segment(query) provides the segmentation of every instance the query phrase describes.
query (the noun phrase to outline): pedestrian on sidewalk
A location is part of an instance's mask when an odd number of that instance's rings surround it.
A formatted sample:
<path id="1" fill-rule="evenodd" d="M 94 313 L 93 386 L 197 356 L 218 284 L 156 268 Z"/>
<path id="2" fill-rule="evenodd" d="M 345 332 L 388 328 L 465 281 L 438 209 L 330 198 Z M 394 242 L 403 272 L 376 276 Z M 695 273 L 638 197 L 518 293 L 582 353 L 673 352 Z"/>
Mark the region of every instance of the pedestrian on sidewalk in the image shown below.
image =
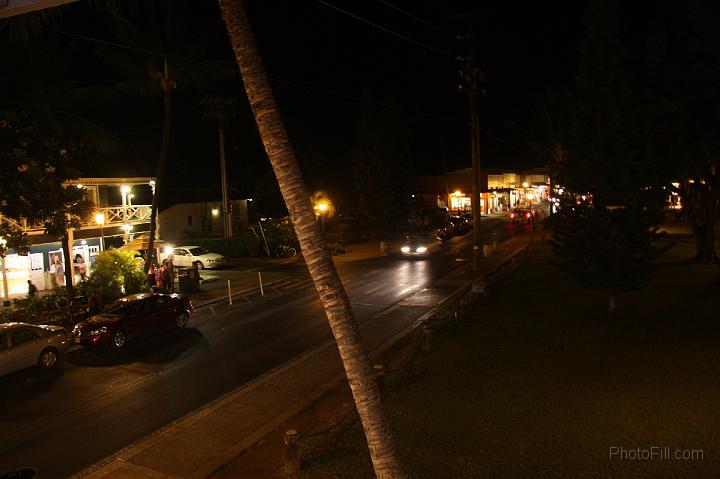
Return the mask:
<path id="1" fill-rule="evenodd" d="M 174 266 L 171 258 L 167 260 L 165 279 L 165 288 L 169 294 L 174 292 Z"/>
<path id="2" fill-rule="evenodd" d="M 156 272 L 156 268 L 154 263 L 151 263 L 149 270 L 148 270 L 146 282 L 147 286 L 148 287 L 152 290 L 155 285 L 156 287 L 157 283 Z"/>
<path id="3" fill-rule="evenodd" d="M 91 291 L 89 294 L 87 303 L 86 310 L 89 316 L 93 316 L 99 313 L 101 309 L 99 300 L 94 291 Z"/>
<path id="4" fill-rule="evenodd" d="M 158 282 L 159 284 L 166 293 L 172 293 L 172 274 L 170 269 L 169 260 L 165 259 L 162 264 L 160 271 L 160 278 Z"/>
<path id="5" fill-rule="evenodd" d="M 35 299 L 37 295 L 37 287 L 33 284 L 31 280 L 27 280 L 28 286 L 28 295 L 29 299 Z"/>

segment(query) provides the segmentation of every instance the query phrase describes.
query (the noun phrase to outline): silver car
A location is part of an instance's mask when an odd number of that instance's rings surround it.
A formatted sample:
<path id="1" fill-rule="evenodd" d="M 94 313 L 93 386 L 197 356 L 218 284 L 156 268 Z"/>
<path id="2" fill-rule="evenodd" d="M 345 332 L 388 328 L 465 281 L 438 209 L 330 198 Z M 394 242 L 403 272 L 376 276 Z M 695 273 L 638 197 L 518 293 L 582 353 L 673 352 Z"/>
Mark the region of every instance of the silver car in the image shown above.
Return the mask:
<path id="1" fill-rule="evenodd" d="M 60 354 L 64 353 L 72 343 L 72 338 L 63 327 L 52 325 L 36 325 L 18 322 L 0 323 L 0 376 L 36 365 L 46 368 L 50 368 L 56 365 Z"/>

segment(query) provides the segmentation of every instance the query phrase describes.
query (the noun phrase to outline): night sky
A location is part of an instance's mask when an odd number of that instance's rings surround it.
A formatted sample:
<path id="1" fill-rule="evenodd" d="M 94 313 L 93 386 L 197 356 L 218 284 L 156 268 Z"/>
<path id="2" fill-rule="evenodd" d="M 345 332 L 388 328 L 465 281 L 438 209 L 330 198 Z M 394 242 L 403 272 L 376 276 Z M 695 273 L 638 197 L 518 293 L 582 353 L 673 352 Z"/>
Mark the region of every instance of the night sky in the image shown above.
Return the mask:
<path id="1" fill-rule="evenodd" d="M 415 174 L 434 174 L 442 171 L 441 148 L 445 145 L 449 170 L 470 166 L 466 97 L 457 90 L 457 56 L 467 54 L 468 43 L 455 37 L 468 31 L 466 20 L 454 14 L 468 12 L 467 4 L 438 0 L 373 0 L 365 3 L 346 0 L 248 0 L 246 4 L 259 48 L 309 188 L 324 188 L 347 171 L 348 158 L 355 139 L 357 118 L 363 105 L 388 104 L 413 120 L 411 143 Z M 510 1 L 506 2 L 470 2 L 475 58 L 487 76 L 485 97 L 481 102 L 481 162 L 487 166 L 511 169 L 540 166 L 508 125 L 524 125 L 532 114 L 532 104 L 548 90 L 571 86 L 574 80 L 579 40 L 582 36 L 585 1 L 533 3 Z M 189 86 L 180 82 L 175 94 L 173 135 L 167 179 L 168 201 L 190 195 L 216 198 L 219 191 L 217 132 L 214 121 L 204 116 L 201 101 L 206 93 L 237 97 L 237 116 L 228 123 L 226 138 L 232 190 L 239 196 L 251 196 L 259 178 L 270 170 L 238 78 L 216 3 L 175 0 L 178 35 L 166 51 L 200 80 Z M 128 81 L 129 74 L 98 59 L 98 51 L 157 62 L 162 43 L 135 45 L 113 34 L 107 16 L 81 3 L 61 8 L 62 14 L 35 31 L 31 55 L 24 43 L 9 39 L 16 30 L 12 24 L 2 26 L 2 61 L 15 75 L 2 74 L 0 105 L 5 108 L 24 101 L 18 91 L 22 72 L 46 62 L 41 51 L 49 44 L 73 47 L 66 70 L 54 74 L 63 85 L 108 87 Z M 162 125 L 161 95 L 124 93 L 107 102 L 81 101 L 74 105 L 76 112 L 115 133 L 120 148 L 83 167 L 85 176 L 154 175 Z M 153 21 L 164 21 L 139 14 L 141 2 L 125 2 L 130 17 L 147 31 L 154 32 Z"/>

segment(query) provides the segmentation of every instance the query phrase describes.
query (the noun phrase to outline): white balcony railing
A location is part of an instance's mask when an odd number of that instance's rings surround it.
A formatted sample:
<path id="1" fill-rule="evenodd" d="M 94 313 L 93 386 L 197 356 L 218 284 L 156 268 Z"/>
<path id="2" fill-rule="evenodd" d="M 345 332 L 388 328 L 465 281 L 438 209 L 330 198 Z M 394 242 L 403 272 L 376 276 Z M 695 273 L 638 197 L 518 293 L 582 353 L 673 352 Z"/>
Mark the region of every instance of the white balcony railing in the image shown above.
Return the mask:
<path id="1" fill-rule="evenodd" d="M 97 208 L 95 215 L 89 220 L 83 223 L 81 229 L 88 229 L 99 228 L 101 225 L 97 221 L 96 215 L 103 215 L 104 219 L 102 226 L 106 228 L 116 226 L 141 224 L 150 222 L 151 216 L 151 205 L 133 205 L 131 206 L 120 206 Z M 2 217 L 0 221 L 7 223 L 13 228 L 29 234 L 40 234 L 44 232 L 44 225 L 29 225 L 25 222 L 18 222 L 6 217 Z"/>
<path id="2" fill-rule="evenodd" d="M 127 224 L 147 223 L 151 218 L 151 205 L 133 205 L 124 207 L 120 206 L 114 207 L 98 208 L 98 214 L 103 214 L 105 218 L 105 226 L 113 226 Z M 89 223 L 87 227 L 96 227 L 97 223 Z"/>

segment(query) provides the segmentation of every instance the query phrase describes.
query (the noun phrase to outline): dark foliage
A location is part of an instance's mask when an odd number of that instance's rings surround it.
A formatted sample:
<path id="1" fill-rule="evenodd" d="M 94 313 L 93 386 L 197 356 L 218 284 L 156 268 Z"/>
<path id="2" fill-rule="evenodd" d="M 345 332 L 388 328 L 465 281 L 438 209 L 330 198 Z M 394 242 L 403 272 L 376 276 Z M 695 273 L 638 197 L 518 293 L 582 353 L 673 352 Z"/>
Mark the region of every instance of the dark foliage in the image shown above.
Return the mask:
<path id="1" fill-rule="evenodd" d="M 588 8 L 586 37 L 581 46 L 581 59 L 570 122 L 569 151 L 566 159 L 559 169 L 559 183 L 572 193 L 565 199 L 551 243 L 557 264 L 581 286 L 606 288 L 612 291 L 638 289 L 647 284 L 658 250 L 654 247 L 658 224 L 662 221 L 663 201 L 662 178 L 655 176 L 651 157 L 645 154 L 645 140 L 639 128 L 641 105 L 634 91 L 630 73 L 626 66 L 626 54 L 619 36 L 618 15 L 615 1 L 594 0 Z M 576 204 L 576 194 L 588 195 L 589 201 Z"/>
<path id="2" fill-rule="evenodd" d="M 650 278 L 653 262 L 661 252 L 656 246 L 656 226 L 660 218 L 632 203 L 626 208 L 612 210 L 585 205 L 566 204 L 559 213 L 550 243 L 555 258 L 551 262 L 558 266 L 582 286 L 607 289 L 615 291 L 638 290 L 645 286 Z"/>

